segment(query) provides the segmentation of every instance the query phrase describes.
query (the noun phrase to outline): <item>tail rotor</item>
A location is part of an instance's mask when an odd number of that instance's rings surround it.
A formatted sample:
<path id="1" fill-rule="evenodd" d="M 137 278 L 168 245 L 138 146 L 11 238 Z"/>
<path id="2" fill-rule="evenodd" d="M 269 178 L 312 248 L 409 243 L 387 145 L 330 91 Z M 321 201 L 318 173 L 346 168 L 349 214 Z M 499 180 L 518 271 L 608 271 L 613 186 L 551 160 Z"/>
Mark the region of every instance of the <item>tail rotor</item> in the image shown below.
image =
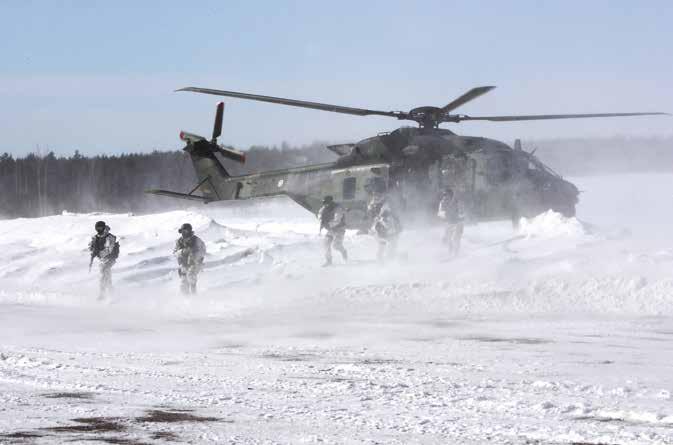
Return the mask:
<path id="1" fill-rule="evenodd" d="M 245 163 L 246 158 L 244 152 L 234 149 L 233 147 L 220 145 L 217 142 L 217 138 L 221 135 L 222 131 L 224 107 L 224 102 L 219 102 L 216 107 L 216 111 L 213 130 L 212 139 L 209 141 L 202 136 L 184 131 L 180 131 L 180 139 L 188 144 L 183 150 L 193 153 L 197 150 L 205 150 L 211 153 L 218 153 L 228 159 L 241 163 Z"/>
<path id="2" fill-rule="evenodd" d="M 214 125 L 212 138 L 211 143 L 213 144 L 217 144 L 217 139 L 221 134 L 222 130 L 223 118 L 224 106 L 224 102 L 219 102 L 217 105 Z"/>

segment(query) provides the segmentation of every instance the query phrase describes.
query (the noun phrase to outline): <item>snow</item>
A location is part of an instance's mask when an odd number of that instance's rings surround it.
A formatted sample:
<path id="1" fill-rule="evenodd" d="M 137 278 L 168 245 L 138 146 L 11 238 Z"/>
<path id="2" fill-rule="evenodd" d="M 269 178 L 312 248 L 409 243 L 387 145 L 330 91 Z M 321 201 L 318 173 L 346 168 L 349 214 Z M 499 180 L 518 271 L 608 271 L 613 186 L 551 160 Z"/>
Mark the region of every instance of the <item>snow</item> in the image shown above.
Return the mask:
<path id="1" fill-rule="evenodd" d="M 352 259 L 349 264 L 322 269 L 321 240 L 314 217 L 284 198 L 221 206 L 211 205 L 150 215 L 69 213 L 44 218 L 0 220 L 0 444 L 32 439 L 37 443 L 104 440 L 131 443 L 482 443 L 515 444 L 548 443 L 673 444 L 673 276 L 673 253 L 670 197 L 673 175 L 631 175 L 574 178 L 582 192 L 577 218 L 566 218 L 551 211 L 522 222 L 516 233 L 507 221 L 466 226 L 462 255 L 450 261 L 439 240 L 442 228 L 407 229 L 401 237 L 399 259 L 380 266 L 375 263 L 375 240 L 349 231 L 345 243 Z M 122 254 L 114 269 L 115 295 L 103 302 L 96 301 L 96 272 L 88 273 L 87 245 L 95 221 L 104 219 L 120 239 Z M 172 249 L 181 223 L 190 222 L 209 250 L 197 297 L 179 296 Z"/>
<path id="2" fill-rule="evenodd" d="M 579 238 L 585 234 L 585 230 L 581 222 L 574 218 L 568 218 L 552 210 L 549 210 L 531 219 L 522 218 L 519 224 L 519 232 L 528 239 L 535 238 L 554 238 L 558 237 Z"/>

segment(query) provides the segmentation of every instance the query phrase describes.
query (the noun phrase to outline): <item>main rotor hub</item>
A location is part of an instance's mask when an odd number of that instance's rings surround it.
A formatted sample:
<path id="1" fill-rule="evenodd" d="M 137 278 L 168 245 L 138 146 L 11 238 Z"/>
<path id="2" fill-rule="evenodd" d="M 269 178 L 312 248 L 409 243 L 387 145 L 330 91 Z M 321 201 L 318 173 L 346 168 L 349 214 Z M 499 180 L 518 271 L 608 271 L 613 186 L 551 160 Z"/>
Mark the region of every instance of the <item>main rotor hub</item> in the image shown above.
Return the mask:
<path id="1" fill-rule="evenodd" d="M 442 111 L 440 108 L 432 106 L 421 106 L 413 109 L 408 112 L 408 116 L 406 118 L 416 121 L 422 128 L 437 128 L 441 120 L 442 115 Z"/>

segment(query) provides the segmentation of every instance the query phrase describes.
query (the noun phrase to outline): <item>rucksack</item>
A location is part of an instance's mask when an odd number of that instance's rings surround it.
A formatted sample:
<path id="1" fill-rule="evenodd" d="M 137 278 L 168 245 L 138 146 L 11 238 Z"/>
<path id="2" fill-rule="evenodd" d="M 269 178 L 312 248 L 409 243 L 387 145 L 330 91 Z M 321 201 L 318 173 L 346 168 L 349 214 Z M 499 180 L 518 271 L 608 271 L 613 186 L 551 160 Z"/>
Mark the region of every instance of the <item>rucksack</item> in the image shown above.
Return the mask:
<path id="1" fill-rule="evenodd" d="M 109 258 L 116 260 L 119 256 L 120 249 L 119 242 L 117 241 L 115 241 L 111 252 L 109 256 Z"/>

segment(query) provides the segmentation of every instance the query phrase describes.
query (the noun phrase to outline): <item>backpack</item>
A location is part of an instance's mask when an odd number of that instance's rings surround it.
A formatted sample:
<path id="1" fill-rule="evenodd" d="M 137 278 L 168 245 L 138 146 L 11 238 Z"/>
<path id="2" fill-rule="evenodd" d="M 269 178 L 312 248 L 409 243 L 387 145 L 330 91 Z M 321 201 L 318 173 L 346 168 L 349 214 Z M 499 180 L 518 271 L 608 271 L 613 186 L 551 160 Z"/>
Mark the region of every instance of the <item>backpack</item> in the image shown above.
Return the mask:
<path id="1" fill-rule="evenodd" d="M 109 256 L 111 259 L 115 260 L 119 257 L 120 249 L 119 242 L 117 241 L 115 241 L 111 252 Z"/>

